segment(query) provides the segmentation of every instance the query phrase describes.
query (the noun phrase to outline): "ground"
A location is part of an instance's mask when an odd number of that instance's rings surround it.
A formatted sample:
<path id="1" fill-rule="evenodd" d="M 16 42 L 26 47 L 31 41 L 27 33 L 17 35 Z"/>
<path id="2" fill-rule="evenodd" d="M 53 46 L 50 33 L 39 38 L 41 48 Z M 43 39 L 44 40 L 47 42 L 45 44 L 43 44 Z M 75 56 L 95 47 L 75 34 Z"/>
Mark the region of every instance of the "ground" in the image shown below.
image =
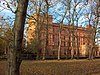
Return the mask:
<path id="1" fill-rule="evenodd" d="M 21 75 L 100 75 L 100 59 L 90 60 L 84 59 L 82 60 L 58 60 L 60 61 L 56 60 L 51 60 L 37 61 L 33 60 L 31 61 L 25 60 L 22 62 L 20 71 Z M 0 61 L 0 75 L 5 75 L 6 69 L 6 61 Z"/>

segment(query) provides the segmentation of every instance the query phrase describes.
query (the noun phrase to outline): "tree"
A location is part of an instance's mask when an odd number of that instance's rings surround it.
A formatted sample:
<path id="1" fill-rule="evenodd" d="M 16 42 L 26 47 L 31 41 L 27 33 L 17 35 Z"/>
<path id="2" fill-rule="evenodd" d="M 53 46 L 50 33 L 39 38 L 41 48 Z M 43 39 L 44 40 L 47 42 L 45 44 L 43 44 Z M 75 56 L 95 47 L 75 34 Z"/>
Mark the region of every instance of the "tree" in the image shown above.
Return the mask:
<path id="1" fill-rule="evenodd" d="M 100 0 L 97 0 L 96 3 L 97 3 L 95 13 L 96 13 L 95 18 L 96 18 L 96 22 L 92 24 L 95 24 L 93 25 L 94 33 L 92 39 L 93 40 L 92 43 L 92 47 L 91 52 L 90 59 L 93 59 L 94 58 L 95 46 L 95 42 L 97 30 L 97 28 L 99 24 L 99 18 L 100 12 L 99 14 L 100 10 L 99 12 L 100 4 Z"/>
<path id="2" fill-rule="evenodd" d="M 20 70 L 19 72 L 20 68 L 20 65 L 22 61 L 21 56 L 22 48 L 22 44 L 23 34 L 25 21 L 26 17 L 26 13 L 28 4 L 28 0 L 19 0 L 18 2 L 18 6 L 17 7 L 15 20 L 14 24 L 13 33 L 14 36 L 13 41 L 14 42 L 10 43 L 10 50 L 7 52 L 9 52 L 8 55 L 8 71 L 7 75 L 20 75 Z"/>
<path id="3" fill-rule="evenodd" d="M 4 18 L 3 16 L 0 20 L 1 25 L 0 26 L 0 50 L 2 53 L 2 55 L 6 54 L 5 55 L 7 54 L 7 49 L 8 51 L 9 44 L 12 39 L 12 32 L 8 22 L 4 22 Z"/>
<path id="4" fill-rule="evenodd" d="M 80 17 L 84 15 L 84 12 L 82 12 L 84 9 L 83 10 L 84 6 L 84 2 L 81 0 L 80 1 L 76 2 L 78 1 L 74 1 L 75 3 L 74 9 L 74 13 L 75 19 L 74 17 L 74 22 L 77 22 L 73 24 L 76 26 L 75 29 L 74 34 L 75 32 L 75 43 L 76 41 L 75 49 L 77 60 L 79 57 L 79 37 L 78 32 L 79 34 L 78 30 L 79 24 L 79 19 L 82 18 Z M 82 3 L 83 3 L 83 4 L 82 5 Z"/>
<path id="5" fill-rule="evenodd" d="M 3 41 L 0 37 L 0 55 L 4 54 L 4 46 L 5 48 L 4 43 L 4 39 Z"/>
<path id="6" fill-rule="evenodd" d="M 68 11 L 66 15 L 66 20 L 68 21 L 67 24 L 68 24 L 70 28 L 68 30 L 69 34 L 68 45 L 68 50 L 72 49 L 71 50 L 71 59 L 73 59 L 75 55 L 75 51 L 77 54 L 77 58 L 79 55 L 79 50 L 78 46 L 79 48 L 78 42 L 78 35 L 77 35 L 78 30 L 77 29 L 78 25 L 78 21 L 81 15 L 83 14 L 81 12 L 83 5 L 82 3 L 84 2 L 82 0 L 76 1 L 77 0 L 70 1 L 72 0 L 68 0 L 66 1 L 61 2 L 66 6 L 67 6 L 68 10 L 67 8 Z M 77 44 L 74 43 L 76 42 Z M 66 2 L 67 2 L 67 3 L 66 4 Z M 80 7 L 79 8 L 79 6 L 80 6 Z M 76 35 L 76 38 L 75 36 Z M 71 42 L 70 43 L 70 41 L 71 41 Z M 76 34 L 75 34 L 75 33 L 76 33 Z M 77 41 L 76 41 L 76 40 L 77 40 Z"/>
<path id="7" fill-rule="evenodd" d="M 48 30 L 50 26 L 49 21 L 49 17 L 50 19 L 48 12 L 50 7 L 52 7 L 51 1 L 42 0 L 40 1 L 31 1 L 34 3 L 35 7 L 34 9 L 35 13 L 32 14 L 36 16 L 37 17 L 32 16 L 31 19 L 33 19 L 29 22 L 31 22 L 31 25 L 29 27 L 30 30 L 31 26 L 33 26 L 34 24 L 35 28 L 35 32 L 34 30 L 32 31 L 36 33 L 35 34 L 35 36 L 33 32 L 33 39 L 34 41 L 35 39 L 37 43 L 37 47 L 36 45 L 38 52 L 37 51 L 37 56 L 38 58 L 41 51 L 42 55 L 41 54 L 43 61 L 46 57 L 48 52 Z M 34 23 L 33 25 L 32 23 L 33 21 Z M 43 33 L 43 37 L 42 39 L 42 35 Z M 42 49 L 42 51 L 39 50 Z"/>
<path id="8" fill-rule="evenodd" d="M 46 57 L 47 52 L 48 46 L 47 48 L 48 44 L 48 29 L 49 23 L 48 25 L 49 17 L 48 12 L 49 8 L 49 4 L 47 0 L 45 0 L 46 4 L 46 20 L 47 18 L 46 23 L 46 39 L 45 43 L 46 41 L 45 46 L 43 53 L 43 61 Z"/>

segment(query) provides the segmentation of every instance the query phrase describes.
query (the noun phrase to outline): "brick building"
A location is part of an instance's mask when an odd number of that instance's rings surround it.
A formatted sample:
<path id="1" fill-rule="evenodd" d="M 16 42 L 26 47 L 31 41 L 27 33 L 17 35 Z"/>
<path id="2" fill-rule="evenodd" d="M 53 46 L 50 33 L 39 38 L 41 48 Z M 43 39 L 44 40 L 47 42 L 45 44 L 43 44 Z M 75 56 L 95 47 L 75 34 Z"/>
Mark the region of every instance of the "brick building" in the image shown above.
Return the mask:
<path id="1" fill-rule="evenodd" d="M 41 40 L 40 45 L 40 54 L 42 57 L 43 53 L 43 49 L 47 46 L 47 50 L 46 53 L 47 57 L 57 57 L 58 51 L 59 37 L 58 33 L 59 35 L 60 24 L 58 23 L 53 23 L 52 20 L 52 15 L 47 16 L 42 14 L 40 14 L 39 16 L 38 14 L 38 18 L 35 14 L 34 16 L 33 14 L 34 18 L 31 16 L 28 22 L 28 28 L 27 32 L 28 36 L 28 43 L 31 43 L 32 39 L 38 38 L 36 37 L 37 33 L 36 35 L 37 30 L 35 29 L 38 29 L 38 34 L 40 42 Z M 73 33 L 74 31 L 74 56 L 77 56 L 77 47 L 79 50 L 79 55 L 82 56 L 87 56 L 89 51 L 92 47 L 91 47 L 93 42 L 92 39 L 93 33 L 93 29 L 90 25 L 86 25 L 86 27 L 82 27 L 81 24 L 78 28 L 78 26 L 68 25 L 62 24 L 61 39 L 61 45 L 60 54 L 61 58 L 63 58 L 67 56 L 69 57 L 71 56 L 72 44 L 72 28 L 74 28 Z M 47 23 L 47 17 L 48 19 L 48 44 L 46 45 L 46 31 Z M 100 51 L 96 51 L 96 55 L 97 53 L 99 56 L 100 52 Z M 38 23 L 35 21 L 38 20 Z"/>

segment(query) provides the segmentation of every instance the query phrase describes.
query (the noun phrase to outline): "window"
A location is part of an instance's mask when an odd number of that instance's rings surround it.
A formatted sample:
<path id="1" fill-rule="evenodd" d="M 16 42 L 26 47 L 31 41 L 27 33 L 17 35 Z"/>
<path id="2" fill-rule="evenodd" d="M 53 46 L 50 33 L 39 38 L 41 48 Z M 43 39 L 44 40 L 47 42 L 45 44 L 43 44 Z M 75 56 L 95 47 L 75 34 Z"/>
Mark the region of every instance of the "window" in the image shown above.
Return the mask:
<path id="1" fill-rule="evenodd" d="M 54 41 L 54 33 L 53 35 L 53 43 Z"/>
<path id="2" fill-rule="evenodd" d="M 85 45 L 85 43 L 82 44 Z"/>
<path id="3" fill-rule="evenodd" d="M 66 52 L 64 52 L 64 55 L 66 55 Z"/>
<path id="4" fill-rule="evenodd" d="M 66 49 L 64 49 L 64 55 L 66 55 Z"/>
<path id="5" fill-rule="evenodd" d="M 65 41 L 65 37 L 64 35 L 64 39 Z"/>
<path id="6" fill-rule="evenodd" d="M 55 51 L 53 51 L 53 55 L 56 55 Z"/>
<path id="7" fill-rule="evenodd" d="M 64 46 L 66 46 L 66 43 L 64 41 Z"/>
<path id="8" fill-rule="evenodd" d="M 53 34 L 54 32 L 54 27 L 53 29 Z"/>

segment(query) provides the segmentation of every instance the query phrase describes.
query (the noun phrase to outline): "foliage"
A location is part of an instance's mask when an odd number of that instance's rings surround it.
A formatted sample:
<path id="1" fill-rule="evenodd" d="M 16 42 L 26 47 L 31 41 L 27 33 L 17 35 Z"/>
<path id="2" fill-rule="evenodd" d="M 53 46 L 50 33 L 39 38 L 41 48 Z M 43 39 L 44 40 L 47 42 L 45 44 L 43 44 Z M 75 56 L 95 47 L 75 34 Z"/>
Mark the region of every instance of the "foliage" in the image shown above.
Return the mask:
<path id="1" fill-rule="evenodd" d="M 7 28 L 9 27 L 0 29 L 0 34 L 1 32 L 0 39 L 0 54 L 2 54 L 2 55 L 7 53 L 8 47 L 9 49 L 9 44 L 13 39 L 12 38 L 13 34 L 12 33 L 11 28 Z"/>
<path id="2" fill-rule="evenodd" d="M 28 51 L 27 49 L 28 52 L 37 53 L 38 51 L 37 45 L 37 41 L 36 40 L 32 40 L 30 44 L 28 44 L 27 48 L 28 46 Z"/>
<path id="3" fill-rule="evenodd" d="M 1 38 L 0 40 L 0 55 L 4 54 L 4 46 L 5 48 L 3 40 Z"/>

